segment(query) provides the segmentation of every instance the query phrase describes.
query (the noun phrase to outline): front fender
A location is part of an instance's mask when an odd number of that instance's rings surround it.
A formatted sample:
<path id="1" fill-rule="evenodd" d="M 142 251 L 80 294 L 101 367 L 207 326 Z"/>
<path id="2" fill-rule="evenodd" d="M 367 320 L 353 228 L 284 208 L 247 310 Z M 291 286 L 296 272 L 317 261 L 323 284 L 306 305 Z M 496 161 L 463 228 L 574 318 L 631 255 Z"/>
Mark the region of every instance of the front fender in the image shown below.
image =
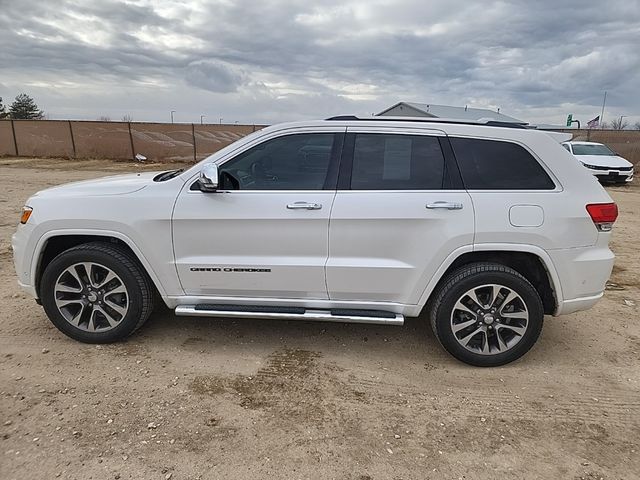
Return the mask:
<path id="1" fill-rule="evenodd" d="M 33 288 L 33 294 L 37 297 L 37 293 L 35 288 L 37 275 L 39 270 L 43 252 L 46 245 L 49 240 L 55 237 L 68 236 L 78 236 L 76 235 L 110 238 L 115 238 L 123 242 L 129 247 L 140 262 L 159 292 L 163 298 L 169 295 L 171 291 L 175 291 L 175 284 L 172 289 L 172 283 L 177 283 L 177 278 L 172 282 L 171 278 L 166 279 L 166 273 L 163 275 L 154 268 L 153 264 L 134 240 L 121 232 L 103 229 L 59 229 L 47 231 L 36 239 L 30 241 L 35 243 L 33 246 L 27 245 L 26 250 L 33 252 L 28 270 L 29 274 L 29 283 Z M 173 264 L 172 258 L 167 259 L 169 264 Z M 175 268 L 172 269 L 175 277 Z"/>

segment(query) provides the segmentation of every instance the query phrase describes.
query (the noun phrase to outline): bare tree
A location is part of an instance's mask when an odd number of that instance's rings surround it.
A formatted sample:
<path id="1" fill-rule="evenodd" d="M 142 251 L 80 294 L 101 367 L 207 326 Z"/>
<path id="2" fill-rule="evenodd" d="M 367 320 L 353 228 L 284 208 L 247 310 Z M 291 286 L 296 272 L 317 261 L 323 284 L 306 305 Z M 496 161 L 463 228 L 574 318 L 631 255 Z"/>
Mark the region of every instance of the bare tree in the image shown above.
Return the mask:
<path id="1" fill-rule="evenodd" d="M 130 114 L 126 114 L 122 117 L 122 121 L 125 122 L 130 122 L 134 120 Z"/>
<path id="2" fill-rule="evenodd" d="M 99 118 L 98 116 L 98 121 L 106 122 L 110 122 L 111 120 L 111 118 L 107 116 L 100 116 Z"/>
<path id="3" fill-rule="evenodd" d="M 635 130 L 639 130 L 640 132 L 640 121 L 639 121 L 634 124 L 634 128 Z"/>
<path id="4" fill-rule="evenodd" d="M 628 126 L 628 122 L 621 116 L 621 117 L 615 119 L 611 121 L 611 128 L 614 130 L 623 130 Z"/>

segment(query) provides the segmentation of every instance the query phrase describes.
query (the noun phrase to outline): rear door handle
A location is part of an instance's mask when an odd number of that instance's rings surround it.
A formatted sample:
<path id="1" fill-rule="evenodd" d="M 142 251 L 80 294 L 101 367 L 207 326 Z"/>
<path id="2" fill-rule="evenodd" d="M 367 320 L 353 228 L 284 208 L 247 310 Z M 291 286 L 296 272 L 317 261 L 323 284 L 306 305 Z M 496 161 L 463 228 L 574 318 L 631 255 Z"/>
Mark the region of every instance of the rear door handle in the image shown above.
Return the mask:
<path id="1" fill-rule="evenodd" d="M 426 207 L 428 209 L 440 209 L 455 210 L 459 210 L 463 208 L 463 204 L 461 203 L 441 201 L 435 201 L 437 202 L 427 204 Z"/>
<path id="2" fill-rule="evenodd" d="M 315 203 L 301 202 L 296 202 L 292 204 L 289 204 L 285 207 L 288 209 L 295 210 L 299 209 L 310 210 L 318 210 L 322 208 L 322 204 Z"/>

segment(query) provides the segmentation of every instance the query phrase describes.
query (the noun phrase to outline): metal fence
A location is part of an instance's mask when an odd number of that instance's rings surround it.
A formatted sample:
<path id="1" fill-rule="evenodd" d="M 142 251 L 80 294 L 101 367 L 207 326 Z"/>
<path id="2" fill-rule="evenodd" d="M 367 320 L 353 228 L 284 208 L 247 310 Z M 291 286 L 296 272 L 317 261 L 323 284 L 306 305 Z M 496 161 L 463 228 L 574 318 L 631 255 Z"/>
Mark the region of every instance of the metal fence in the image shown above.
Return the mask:
<path id="1" fill-rule="evenodd" d="M 54 157 L 112 159 L 131 159 L 140 153 L 152 161 L 198 161 L 244 136 L 265 127 L 262 125 L 203 124 L 82 121 L 48 120 L 0 120 L 0 156 Z M 599 142 L 605 144 L 634 164 L 640 163 L 640 130 L 606 130 L 568 129 L 563 131 L 573 134 L 573 139 Z"/>
<path id="2" fill-rule="evenodd" d="M 113 159 L 131 159 L 140 153 L 152 161 L 198 161 L 244 136 L 265 127 L 262 125 L 252 125 L 204 124 L 123 122 L 45 120 L 1 120 L 0 125 L 0 156 L 51 157 Z"/>

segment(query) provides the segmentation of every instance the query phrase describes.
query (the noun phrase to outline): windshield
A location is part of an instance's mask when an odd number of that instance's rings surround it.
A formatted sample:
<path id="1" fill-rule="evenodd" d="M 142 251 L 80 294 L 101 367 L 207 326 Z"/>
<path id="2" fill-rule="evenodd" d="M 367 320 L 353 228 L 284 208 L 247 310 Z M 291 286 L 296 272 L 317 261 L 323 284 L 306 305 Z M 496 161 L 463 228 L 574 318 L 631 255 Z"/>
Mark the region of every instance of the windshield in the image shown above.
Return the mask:
<path id="1" fill-rule="evenodd" d="M 611 156 L 615 156 L 614 152 L 604 145 L 598 144 L 572 144 L 573 150 L 574 155 L 594 155 Z"/>

